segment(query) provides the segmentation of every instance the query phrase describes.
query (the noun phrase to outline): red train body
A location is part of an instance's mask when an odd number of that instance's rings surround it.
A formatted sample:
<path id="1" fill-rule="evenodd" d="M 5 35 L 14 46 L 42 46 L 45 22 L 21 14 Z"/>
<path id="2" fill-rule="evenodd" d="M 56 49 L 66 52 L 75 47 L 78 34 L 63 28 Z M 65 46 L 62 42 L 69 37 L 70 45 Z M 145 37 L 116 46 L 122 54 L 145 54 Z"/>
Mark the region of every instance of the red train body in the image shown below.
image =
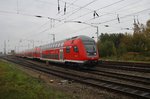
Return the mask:
<path id="1" fill-rule="evenodd" d="M 38 47 L 28 50 L 24 51 L 19 54 L 21 57 L 34 58 L 42 60 L 46 60 L 47 61 L 63 63 L 68 64 L 79 64 L 81 65 L 86 64 L 90 65 L 89 64 L 94 66 L 95 65 L 98 63 L 99 56 L 95 41 L 91 38 L 86 36 L 77 36 L 72 38 L 60 41 L 53 43 L 52 43 Z"/>

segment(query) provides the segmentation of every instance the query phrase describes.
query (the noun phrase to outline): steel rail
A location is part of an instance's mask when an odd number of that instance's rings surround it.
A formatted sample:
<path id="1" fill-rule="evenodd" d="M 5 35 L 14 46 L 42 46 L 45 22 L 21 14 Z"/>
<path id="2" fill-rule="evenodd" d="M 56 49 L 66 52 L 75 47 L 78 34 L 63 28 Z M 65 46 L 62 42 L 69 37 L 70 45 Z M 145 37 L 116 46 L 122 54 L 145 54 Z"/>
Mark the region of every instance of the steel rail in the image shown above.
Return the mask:
<path id="1" fill-rule="evenodd" d="M 7 60 L 15 63 L 18 64 L 31 68 L 36 69 L 36 70 L 50 74 L 51 74 L 61 77 L 74 80 L 82 83 L 97 87 L 108 89 L 114 91 L 121 92 L 126 94 L 130 94 L 130 95 L 139 97 L 144 98 L 150 99 L 150 89 L 146 88 L 138 87 L 139 86 L 130 85 L 122 84 L 114 82 L 107 80 L 103 80 L 94 78 L 86 77 L 82 75 L 78 75 L 57 70 L 52 70 L 49 68 L 43 66 L 39 66 L 35 64 L 24 61 L 15 60 L 9 59 L 5 59 Z"/>

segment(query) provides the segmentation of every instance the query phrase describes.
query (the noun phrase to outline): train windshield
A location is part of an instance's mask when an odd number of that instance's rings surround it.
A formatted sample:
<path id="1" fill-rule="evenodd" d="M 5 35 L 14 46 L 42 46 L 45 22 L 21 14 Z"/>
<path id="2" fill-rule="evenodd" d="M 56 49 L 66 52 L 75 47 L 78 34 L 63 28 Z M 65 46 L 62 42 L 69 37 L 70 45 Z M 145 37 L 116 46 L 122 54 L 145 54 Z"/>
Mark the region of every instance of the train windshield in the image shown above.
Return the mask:
<path id="1" fill-rule="evenodd" d="M 87 53 L 94 52 L 96 52 L 96 47 L 93 45 L 85 45 L 85 46 Z"/>
<path id="2" fill-rule="evenodd" d="M 96 55 L 96 45 L 94 41 L 93 40 L 91 41 L 86 41 L 84 40 L 83 42 L 88 56 L 91 56 Z"/>

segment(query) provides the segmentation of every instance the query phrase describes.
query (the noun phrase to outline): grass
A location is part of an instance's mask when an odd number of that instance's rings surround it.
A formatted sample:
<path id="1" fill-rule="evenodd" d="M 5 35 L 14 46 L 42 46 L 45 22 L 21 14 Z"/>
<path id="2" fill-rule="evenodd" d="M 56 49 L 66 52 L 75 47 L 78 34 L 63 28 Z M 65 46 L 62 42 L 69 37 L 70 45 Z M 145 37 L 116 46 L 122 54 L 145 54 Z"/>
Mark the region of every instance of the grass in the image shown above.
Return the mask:
<path id="1" fill-rule="evenodd" d="M 55 90 L 51 88 L 43 82 L 40 80 L 36 78 L 31 77 L 18 69 L 17 68 L 15 65 L 4 61 L 0 60 L 0 99 L 71 99 L 71 96 L 67 95 L 66 94 L 59 91 Z"/>
<path id="2" fill-rule="evenodd" d="M 148 57 L 141 55 L 135 55 L 129 54 L 125 54 L 121 56 L 113 56 L 105 57 L 101 57 L 102 60 L 106 60 L 115 61 L 120 61 L 131 62 L 135 62 L 146 63 L 150 63 L 150 57 Z"/>

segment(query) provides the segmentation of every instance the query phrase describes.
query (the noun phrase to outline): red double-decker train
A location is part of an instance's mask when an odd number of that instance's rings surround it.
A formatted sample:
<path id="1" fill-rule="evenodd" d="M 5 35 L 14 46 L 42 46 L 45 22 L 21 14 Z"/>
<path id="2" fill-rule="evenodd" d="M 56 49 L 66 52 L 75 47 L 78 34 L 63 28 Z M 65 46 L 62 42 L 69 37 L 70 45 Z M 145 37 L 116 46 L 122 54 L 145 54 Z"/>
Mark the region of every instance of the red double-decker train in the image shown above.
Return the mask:
<path id="1" fill-rule="evenodd" d="M 35 48 L 23 51 L 21 53 L 17 54 L 22 57 L 38 59 L 47 61 L 68 64 L 77 64 L 82 66 L 83 65 L 87 64 L 87 66 L 95 66 L 98 62 L 99 56 L 95 41 L 91 38 L 86 36 L 77 36 L 65 40 L 59 41 L 52 43 L 37 47 L 35 47 Z"/>

